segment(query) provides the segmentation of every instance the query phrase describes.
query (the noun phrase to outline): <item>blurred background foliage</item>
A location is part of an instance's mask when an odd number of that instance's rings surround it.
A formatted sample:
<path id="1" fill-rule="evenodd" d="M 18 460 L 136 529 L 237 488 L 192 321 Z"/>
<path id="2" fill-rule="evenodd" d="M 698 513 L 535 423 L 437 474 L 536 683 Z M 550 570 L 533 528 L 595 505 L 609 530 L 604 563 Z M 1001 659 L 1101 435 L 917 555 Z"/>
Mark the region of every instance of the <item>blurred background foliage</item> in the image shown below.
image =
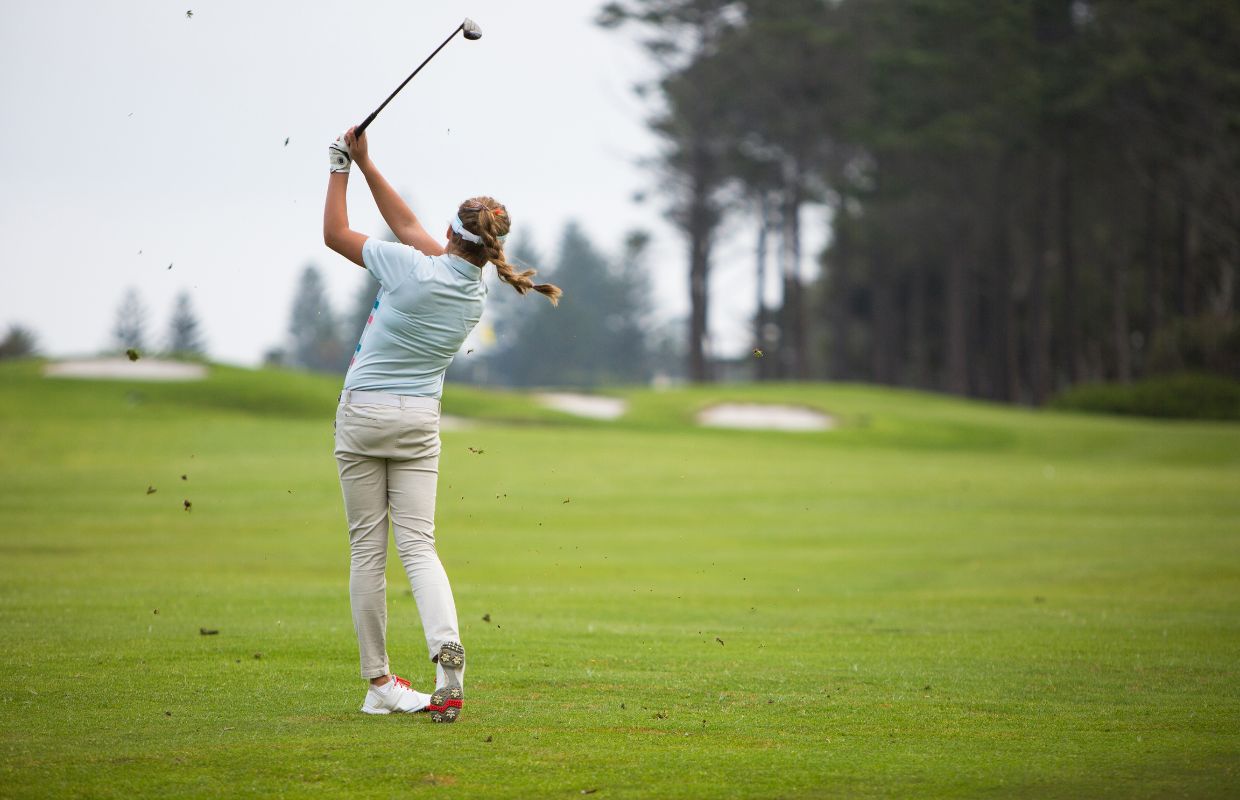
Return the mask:
<path id="1" fill-rule="evenodd" d="M 771 309 L 756 304 L 753 341 L 767 356 L 754 365 L 755 378 L 856 380 L 923 388 L 1002 401 L 1041 404 L 1069 386 L 1098 381 L 1120 382 L 1189 369 L 1240 378 L 1236 277 L 1240 258 L 1240 4 L 1218 0 L 1015 0 L 998 4 L 963 0 L 625 0 L 605 5 L 598 23 L 634 33 L 658 69 L 658 79 L 642 88 L 660 102 L 651 124 L 663 137 L 659 174 L 669 213 L 687 239 L 692 311 L 687 345 L 689 377 L 706 381 L 721 373 L 705 349 L 711 259 L 721 223 L 741 216 L 761 224 L 754 268 L 762 275 L 772 254 L 783 294 Z M 799 272 L 803 211 L 807 207 L 829 216 L 831 236 L 813 281 Z"/>
<path id="2" fill-rule="evenodd" d="M 677 264 L 647 265 L 649 233 L 633 231 L 618 252 L 607 253 L 570 222 L 553 253 L 539 253 L 518 239 L 513 255 L 566 289 L 559 309 L 493 281 L 489 316 L 451 369 L 452 380 L 492 385 L 593 387 L 689 381 L 826 380 L 887 384 L 1040 407 L 1073 387 L 1092 386 L 1088 407 L 1133 408 L 1131 382 L 1190 373 L 1240 382 L 1237 270 L 1240 266 L 1240 4 L 1223 0 L 768 0 L 616 0 L 598 10 L 597 23 L 633 40 L 649 57 L 653 78 L 636 86 L 662 147 L 647 160 L 653 198 L 683 238 L 688 318 L 660 321 L 648 274 Z M 268 351 L 267 363 L 338 373 L 345 369 L 378 288 L 366 274 L 348 308 L 334 309 L 313 263 L 296 286 L 287 339 Z M 753 282 L 756 286 L 746 355 L 726 357 L 711 349 L 709 304 L 724 230 L 754 231 Z M 120 302 L 110 350 L 148 349 L 203 359 L 207 347 L 187 297 L 178 299 L 166 337 L 151 337 L 142 300 L 131 288 Z M 1193 407 L 1214 408 L 1214 381 L 1144 383 L 1205 393 Z M 26 330 L 11 331 L 0 358 L 32 353 L 34 337 Z M 821 252 L 803 252 L 810 222 L 830 232 Z M 1102 405 L 1103 383 L 1121 387 Z"/>

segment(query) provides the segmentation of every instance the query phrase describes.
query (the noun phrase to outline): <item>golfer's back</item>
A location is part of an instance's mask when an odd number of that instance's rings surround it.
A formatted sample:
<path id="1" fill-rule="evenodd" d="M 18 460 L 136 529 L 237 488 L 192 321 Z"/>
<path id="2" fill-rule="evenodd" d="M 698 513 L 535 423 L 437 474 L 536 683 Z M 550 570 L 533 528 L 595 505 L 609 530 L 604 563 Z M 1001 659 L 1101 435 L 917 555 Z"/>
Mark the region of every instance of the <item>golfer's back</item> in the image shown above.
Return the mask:
<path id="1" fill-rule="evenodd" d="M 345 378 L 344 389 L 414 396 L 440 397 L 445 373 L 453 357 L 481 317 L 487 291 L 480 268 L 455 255 L 427 256 L 408 246 L 370 238 L 363 247 L 363 261 L 381 287 Z"/>

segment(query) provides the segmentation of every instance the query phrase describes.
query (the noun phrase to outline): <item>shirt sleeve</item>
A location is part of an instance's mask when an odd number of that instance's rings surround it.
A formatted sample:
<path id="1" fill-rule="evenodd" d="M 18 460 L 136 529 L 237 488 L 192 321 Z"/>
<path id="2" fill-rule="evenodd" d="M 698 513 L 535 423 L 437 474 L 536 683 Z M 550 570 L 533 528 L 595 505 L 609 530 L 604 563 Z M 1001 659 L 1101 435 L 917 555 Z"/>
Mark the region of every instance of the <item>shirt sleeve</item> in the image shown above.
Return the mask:
<path id="1" fill-rule="evenodd" d="M 407 279 L 417 271 L 426 269 L 430 259 L 410 246 L 395 242 L 388 242 L 372 237 L 363 244 L 362 255 L 365 266 L 378 281 L 383 288 L 390 292 L 395 290 Z"/>

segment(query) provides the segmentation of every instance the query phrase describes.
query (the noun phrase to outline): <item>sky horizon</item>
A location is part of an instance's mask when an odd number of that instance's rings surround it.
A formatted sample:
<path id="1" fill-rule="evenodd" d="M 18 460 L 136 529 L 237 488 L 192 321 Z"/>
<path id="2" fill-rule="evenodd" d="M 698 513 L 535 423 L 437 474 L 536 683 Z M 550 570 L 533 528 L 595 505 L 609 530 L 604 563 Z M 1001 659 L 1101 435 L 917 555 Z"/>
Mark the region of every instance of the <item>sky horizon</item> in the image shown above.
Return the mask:
<path id="1" fill-rule="evenodd" d="M 631 90 L 652 71 L 631 30 L 604 31 L 592 23 L 601 3 L 547 2 L 536 15 L 495 0 L 427 7 L 377 1 L 312 9 L 287 0 L 259 5 L 224 0 L 175 6 L 150 0 L 83 5 L 58 0 L 12 7 L 0 36 L 0 113 L 9 131 L 32 130 L 32 135 L 12 137 L 0 205 L 0 233 L 6 244 L 1 264 L 0 329 L 19 323 L 36 333 L 41 351 L 53 357 L 87 355 L 105 349 L 125 290 L 136 287 L 148 311 L 148 331 L 162 338 L 177 293 L 188 291 L 212 359 L 254 366 L 268 349 L 284 345 L 297 277 L 309 262 L 321 268 L 334 309 L 351 308 L 361 277 L 358 269 L 322 246 L 321 213 L 327 178 L 326 145 L 336 134 L 365 117 L 467 14 L 478 21 L 485 35 L 478 43 L 456 38 L 401 93 L 370 128 L 372 158 L 432 231 L 444 226 L 460 199 L 487 193 L 504 201 L 514 216 L 514 240 L 527 239 L 550 263 L 565 224 L 575 220 L 599 249 L 618 255 L 627 232 L 640 227 L 653 236 L 647 260 L 660 320 L 682 318 L 688 311 L 686 244 L 664 219 L 666 201 L 657 191 L 657 177 L 640 163 L 656 155 L 659 144 L 644 122 L 655 108 Z M 734 217 L 722 230 L 711 290 L 711 331 L 715 353 L 743 353 L 754 302 L 752 225 Z M 351 225 L 366 234 L 381 235 L 386 229 L 356 170 L 348 194 Z M 804 253 L 818 253 L 825 226 L 811 222 Z"/>

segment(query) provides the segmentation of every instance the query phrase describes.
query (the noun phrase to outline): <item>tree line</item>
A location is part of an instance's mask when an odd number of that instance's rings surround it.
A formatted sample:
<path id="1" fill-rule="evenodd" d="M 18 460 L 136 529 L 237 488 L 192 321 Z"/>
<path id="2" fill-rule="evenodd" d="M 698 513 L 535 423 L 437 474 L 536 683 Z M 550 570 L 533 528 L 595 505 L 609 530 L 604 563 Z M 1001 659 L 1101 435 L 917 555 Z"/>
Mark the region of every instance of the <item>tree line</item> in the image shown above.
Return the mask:
<path id="1" fill-rule="evenodd" d="M 477 342 L 458 354 L 448 374 L 451 380 L 509 386 L 591 386 L 648 382 L 658 374 L 676 378 L 683 359 L 667 329 L 654 322 L 645 270 L 646 233 L 630 232 L 617 255 L 608 254 L 595 245 L 577 224 L 569 224 L 563 231 L 553 258 L 546 258 L 533 247 L 528 237 L 513 243 L 511 261 L 538 270 L 539 279 L 555 283 L 565 291 L 565 301 L 555 308 L 537 295 L 519 296 L 488 269 L 483 274 L 489 285 L 486 315 L 475 333 Z M 318 266 L 309 263 L 301 272 L 290 312 L 287 343 L 269 350 L 266 362 L 340 374 L 346 370 L 380 287 L 368 272 L 361 270 L 353 297 L 342 304 L 332 303 Z"/>
<path id="2" fill-rule="evenodd" d="M 188 292 L 180 292 L 174 300 L 166 331 L 161 341 L 151 336 L 148 310 L 136 288 L 130 287 L 124 293 L 116 311 L 109 350 L 123 352 L 131 349 L 143 354 L 150 350 L 157 350 L 171 357 L 187 359 L 205 359 L 206 351 L 201 324 L 194 309 Z"/>
<path id="3" fill-rule="evenodd" d="M 635 32 L 658 68 L 658 79 L 639 88 L 659 101 L 650 124 L 661 140 L 658 175 L 671 220 L 686 238 L 691 312 L 687 341 L 689 376 L 710 380 L 713 365 L 705 347 L 711 266 L 721 225 L 748 219 L 759 229 L 753 258 L 759 287 L 773 270 L 783 291 L 773 308 L 756 297 L 752 342 L 766 357 L 752 361 L 757 378 L 863 380 L 1039 404 L 1070 384 L 1192 369 L 1240 375 L 1237 274 L 1240 263 L 1240 4 L 1217 0 L 797 0 L 619 0 L 603 7 L 598 23 Z M 830 241 L 823 253 L 803 254 L 802 220 L 810 212 L 829 219 Z M 807 255 L 822 267 L 811 281 L 802 267 Z"/>

